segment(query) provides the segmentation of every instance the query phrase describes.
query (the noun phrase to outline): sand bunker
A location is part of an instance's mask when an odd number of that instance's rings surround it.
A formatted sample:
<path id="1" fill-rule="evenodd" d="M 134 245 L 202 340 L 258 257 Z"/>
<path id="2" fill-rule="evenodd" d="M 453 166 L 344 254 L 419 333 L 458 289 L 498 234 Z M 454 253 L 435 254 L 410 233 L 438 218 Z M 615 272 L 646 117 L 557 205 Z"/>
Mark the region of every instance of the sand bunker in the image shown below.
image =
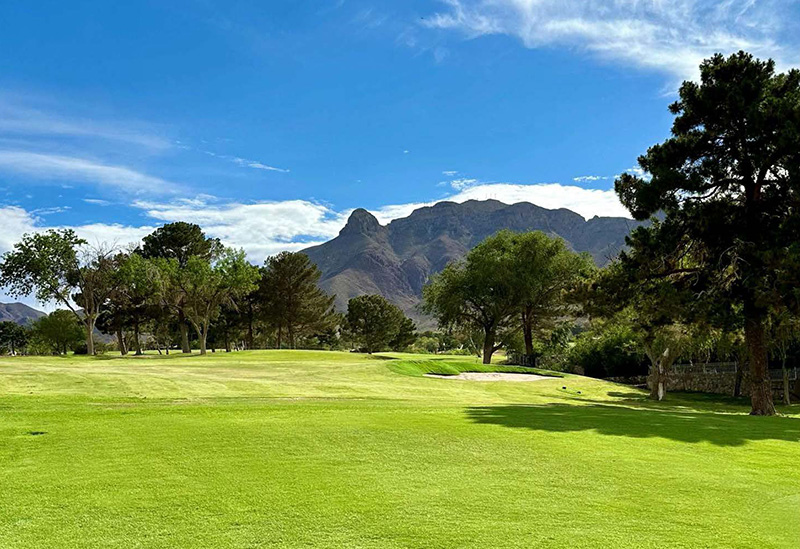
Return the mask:
<path id="1" fill-rule="evenodd" d="M 528 382 L 552 379 L 548 377 L 535 374 L 507 373 L 499 373 L 495 372 L 489 373 L 462 373 L 455 375 L 425 374 L 425 377 L 460 380 L 481 381 L 501 381 L 524 382 Z"/>

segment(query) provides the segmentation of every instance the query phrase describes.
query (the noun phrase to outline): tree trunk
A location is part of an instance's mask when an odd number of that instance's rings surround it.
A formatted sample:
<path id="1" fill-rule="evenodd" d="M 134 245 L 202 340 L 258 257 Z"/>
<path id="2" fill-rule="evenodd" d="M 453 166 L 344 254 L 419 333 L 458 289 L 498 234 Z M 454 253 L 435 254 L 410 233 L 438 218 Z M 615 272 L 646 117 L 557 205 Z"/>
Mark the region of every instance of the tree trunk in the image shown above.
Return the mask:
<path id="1" fill-rule="evenodd" d="M 751 415 L 764 415 L 769 416 L 777 414 L 773 402 L 768 366 L 768 354 L 764 322 L 766 315 L 764 311 L 756 308 L 751 304 L 745 303 L 744 309 L 745 321 L 745 341 L 747 346 L 751 375 Z"/>
<path id="2" fill-rule="evenodd" d="M 485 336 L 484 340 L 482 360 L 483 364 L 491 364 L 491 360 L 494 349 L 495 335 L 493 330 L 485 330 Z"/>
<path id="3" fill-rule="evenodd" d="M 526 355 L 530 356 L 533 355 L 532 325 L 532 321 L 530 311 L 526 311 L 522 313 L 522 321 L 525 350 Z"/>
<path id="4" fill-rule="evenodd" d="M 206 326 L 203 330 L 198 329 L 197 331 L 199 340 L 200 348 L 200 354 L 203 355 L 207 354 L 207 333 L 208 329 Z"/>
<path id="5" fill-rule="evenodd" d="M 669 348 L 659 354 L 653 346 L 645 341 L 644 345 L 645 353 L 650 361 L 649 375 L 648 378 L 650 389 L 650 399 L 658 401 L 664 400 L 666 393 L 666 385 L 667 377 L 665 365 L 664 363 L 669 353 Z"/>
<path id="6" fill-rule="evenodd" d="M 667 373 L 660 359 L 656 363 L 651 365 L 650 384 L 650 398 L 657 401 L 662 401 L 666 397 L 667 389 Z"/>
<path id="7" fill-rule="evenodd" d="M 178 315 L 178 321 L 181 339 L 181 344 L 182 352 L 186 354 L 191 354 L 191 348 L 189 344 L 188 332 L 188 328 L 185 317 L 183 311 L 179 310 Z"/>
<path id="8" fill-rule="evenodd" d="M 226 353 L 230 353 L 231 352 L 231 348 L 230 339 L 227 333 L 225 335 L 225 351 Z"/>
<path id="9" fill-rule="evenodd" d="M 123 333 L 121 328 L 116 330 L 116 334 L 118 343 L 118 347 L 121 354 L 123 356 L 127 355 L 128 351 L 125 342 Z"/>
<path id="10" fill-rule="evenodd" d="M 87 314 L 85 323 L 86 325 L 86 334 L 87 354 L 92 357 L 95 353 L 95 350 L 93 336 L 93 332 L 95 324 L 95 321 L 93 317 Z"/>
<path id="11" fill-rule="evenodd" d="M 278 325 L 277 338 L 277 349 L 281 349 L 282 347 L 282 325 Z"/>
<path id="12" fill-rule="evenodd" d="M 141 348 L 140 337 L 139 323 L 137 320 L 134 324 L 134 341 L 135 355 L 140 357 L 143 353 Z"/>
<path id="13" fill-rule="evenodd" d="M 253 320 L 253 316 L 252 305 L 250 305 L 249 310 L 248 320 L 247 343 L 247 348 L 251 351 L 254 347 L 254 335 Z"/>

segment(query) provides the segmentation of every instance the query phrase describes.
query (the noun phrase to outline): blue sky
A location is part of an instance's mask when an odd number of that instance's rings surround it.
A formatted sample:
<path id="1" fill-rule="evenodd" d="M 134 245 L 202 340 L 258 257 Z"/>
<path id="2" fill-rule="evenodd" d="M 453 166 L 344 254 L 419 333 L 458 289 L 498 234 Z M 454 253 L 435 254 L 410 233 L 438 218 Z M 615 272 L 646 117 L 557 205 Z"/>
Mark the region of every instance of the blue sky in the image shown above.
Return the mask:
<path id="1" fill-rule="evenodd" d="M 671 119 L 666 108 L 681 80 L 695 77 L 698 61 L 716 51 L 728 53 L 741 48 L 776 59 L 782 69 L 800 64 L 799 9 L 796 0 L 659 1 L 463 0 L 436 1 L 326 0 L 198 1 L 50 1 L 5 3 L 0 24 L 0 183 L 0 251 L 6 250 L 26 231 L 70 225 L 91 240 L 126 244 L 168 221 L 193 220 L 229 244 L 245 248 L 254 263 L 282 249 L 299 249 L 335 236 L 354 207 L 367 207 L 384 222 L 441 199 L 495 198 L 508 202 L 526 200 L 548 207 L 569 207 L 585 216 L 625 214 L 610 190 L 614 175 L 635 166 L 636 156 L 667 135 Z"/>

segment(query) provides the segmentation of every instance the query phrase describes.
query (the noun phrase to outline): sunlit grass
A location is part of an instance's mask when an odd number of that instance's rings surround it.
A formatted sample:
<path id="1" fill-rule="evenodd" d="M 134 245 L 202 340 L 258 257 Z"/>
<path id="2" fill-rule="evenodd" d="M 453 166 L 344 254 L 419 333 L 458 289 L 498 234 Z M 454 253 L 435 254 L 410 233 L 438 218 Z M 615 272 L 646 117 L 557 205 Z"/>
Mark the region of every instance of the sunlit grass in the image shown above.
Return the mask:
<path id="1" fill-rule="evenodd" d="M 747 401 L 697 395 L 673 395 L 663 404 L 651 403 L 640 390 L 575 376 L 524 383 L 454 381 L 422 377 L 425 372 L 483 371 L 475 358 L 282 351 L 163 357 L 21 357 L 0 359 L 0 547 L 542 547 L 800 547 L 800 422 L 797 405 L 781 411 L 790 417 L 756 418 L 747 416 Z"/>

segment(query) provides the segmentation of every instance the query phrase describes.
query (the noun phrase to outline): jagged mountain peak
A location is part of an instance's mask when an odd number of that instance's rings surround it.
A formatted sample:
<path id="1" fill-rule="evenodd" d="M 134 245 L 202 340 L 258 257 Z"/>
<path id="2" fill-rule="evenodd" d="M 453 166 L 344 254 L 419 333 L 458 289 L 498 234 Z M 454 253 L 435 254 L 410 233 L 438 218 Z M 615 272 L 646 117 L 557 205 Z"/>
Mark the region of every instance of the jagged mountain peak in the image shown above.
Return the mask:
<path id="1" fill-rule="evenodd" d="M 445 201 L 414 210 L 408 217 L 396 219 L 383 227 L 369 211 L 362 209 L 354 210 L 339 236 L 328 242 L 305 250 L 310 259 L 318 265 L 323 274 L 320 284 L 325 290 L 337 294 L 336 306 L 344 311 L 350 298 L 365 294 L 378 293 L 398 305 L 414 318 L 421 319 L 416 307 L 420 300 L 422 288 L 431 275 L 441 270 L 448 262 L 459 259 L 482 240 L 502 229 L 520 232 L 538 230 L 562 238 L 576 251 L 590 253 L 598 265 L 603 265 L 625 245 L 625 237 L 639 223 L 625 218 L 594 218 L 588 221 L 575 212 L 565 209 L 551 210 L 526 202 L 509 205 L 495 200 L 472 200 L 462 203 Z"/>
<path id="2" fill-rule="evenodd" d="M 371 235 L 379 233 L 384 228 L 373 214 L 362 208 L 356 208 L 350 215 L 346 224 L 340 232 L 340 235 L 354 234 Z"/>

